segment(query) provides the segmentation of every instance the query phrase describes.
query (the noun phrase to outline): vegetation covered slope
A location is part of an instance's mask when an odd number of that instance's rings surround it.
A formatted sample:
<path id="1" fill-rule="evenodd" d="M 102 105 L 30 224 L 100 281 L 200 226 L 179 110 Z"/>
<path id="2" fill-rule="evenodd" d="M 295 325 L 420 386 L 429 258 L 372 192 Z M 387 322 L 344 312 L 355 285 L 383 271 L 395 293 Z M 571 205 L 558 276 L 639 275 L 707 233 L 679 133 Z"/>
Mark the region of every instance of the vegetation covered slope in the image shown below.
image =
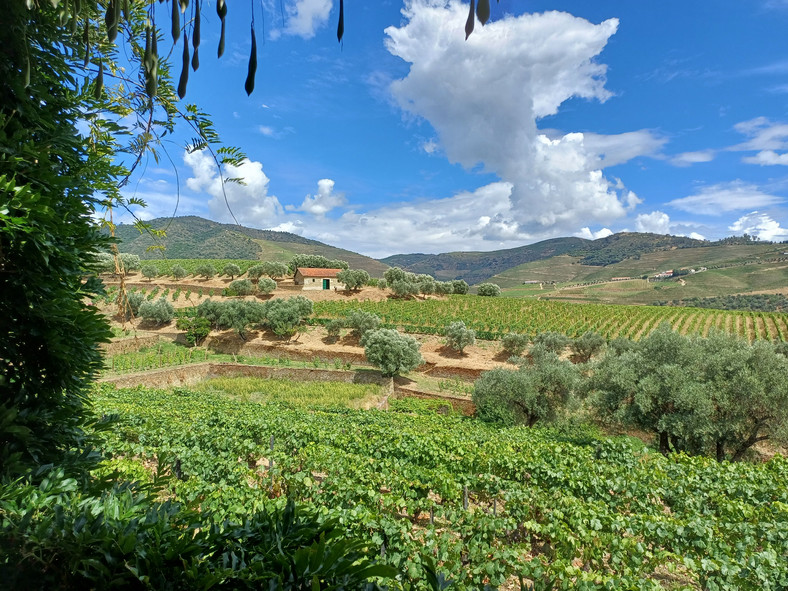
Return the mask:
<path id="1" fill-rule="evenodd" d="M 388 266 L 375 259 L 286 232 L 256 229 L 229 224 L 222 224 L 194 216 L 171 218 L 157 218 L 149 222 L 152 228 L 166 230 L 166 237 L 156 238 L 146 233 L 141 234 L 133 225 L 117 225 L 116 235 L 121 242 L 120 251 L 135 254 L 144 259 L 177 258 L 196 259 L 249 259 L 287 262 L 297 254 L 318 254 L 330 259 L 346 260 L 352 268 L 365 270 L 374 276 L 381 276 Z M 147 250 L 157 246 L 164 246 L 164 251 L 159 248 Z"/>

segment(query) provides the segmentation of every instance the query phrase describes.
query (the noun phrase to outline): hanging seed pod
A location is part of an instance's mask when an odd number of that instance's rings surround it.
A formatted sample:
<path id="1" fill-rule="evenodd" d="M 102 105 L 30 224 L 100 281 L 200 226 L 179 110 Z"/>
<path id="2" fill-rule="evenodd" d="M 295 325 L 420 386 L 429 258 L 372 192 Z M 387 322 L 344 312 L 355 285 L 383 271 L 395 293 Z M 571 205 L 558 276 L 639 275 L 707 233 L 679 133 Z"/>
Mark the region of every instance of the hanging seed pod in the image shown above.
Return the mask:
<path id="1" fill-rule="evenodd" d="M 177 91 L 179 98 L 183 99 L 185 95 L 188 82 L 189 68 L 189 63 L 190 59 L 189 54 L 189 46 L 186 32 L 184 29 L 183 38 L 184 46 L 182 56 L 182 69 L 178 85 Z"/>
<path id="2" fill-rule="evenodd" d="M 248 67 L 247 77 L 245 83 L 245 88 L 247 95 L 251 95 L 254 89 L 255 81 L 255 77 L 257 66 L 257 47 L 254 27 L 252 24 L 251 31 L 251 49 Z"/>
<path id="3" fill-rule="evenodd" d="M 87 67 L 89 61 L 90 55 L 89 32 L 89 20 L 86 19 L 84 27 L 83 38 L 84 50 L 84 54 L 83 67 Z"/>
<path id="4" fill-rule="evenodd" d="M 177 0 L 171 0 L 172 4 L 171 18 L 172 20 L 171 32 L 173 43 L 177 43 L 181 31 L 180 26 L 180 12 L 179 5 Z"/>
<path id="5" fill-rule="evenodd" d="M 343 0 L 340 0 L 339 7 L 339 17 L 337 29 L 337 36 L 338 42 L 341 42 L 344 34 L 344 5 Z"/>
<path id="6" fill-rule="evenodd" d="M 192 57 L 191 64 L 193 70 L 196 71 L 199 67 L 199 50 L 196 46 L 194 50 Z"/>
<path id="7" fill-rule="evenodd" d="M 489 0 L 478 0 L 476 14 L 479 21 L 484 26 L 489 19 L 490 15 L 490 4 Z"/>
<path id="8" fill-rule="evenodd" d="M 28 88 L 30 86 L 31 78 L 31 66 L 29 54 L 27 51 L 25 53 L 23 66 L 24 88 Z"/>
<path id="9" fill-rule="evenodd" d="M 110 42 L 114 42 L 117 37 L 118 29 L 118 24 L 115 9 L 115 4 L 120 0 L 111 0 L 109 1 L 105 15 L 105 23 L 107 31 L 107 37 Z"/>
<path id="10" fill-rule="evenodd" d="M 145 70 L 145 86 L 148 97 L 152 99 L 156 96 L 157 92 L 158 61 L 157 40 L 156 31 L 150 27 L 146 27 L 146 47 L 144 60 Z"/>
<path id="11" fill-rule="evenodd" d="M 100 100 L 104 84 L 103 77 L 103 63 L 101 59 L 99 61 L 99 69 L 98 74 L 96 80 L 96 85 L 94 91 L 94 97 Z"/>
<path id="12" fill-rule="evenodd" d="M 123 15 L 124 19 L 128 22 L 130 22 L 131 18 L 130 0 L 123 0 Z"/>
<path id="13" fill-rule="evenodd" d="M 195 4 L 195 8 L 194 23 L 192 37 L 192 44 L 195 49 L 200 46 L 201 28 L 201 23 L 200 4 L 199 0 Z"/>
<path id="14" fill-rule="evenodd" d="M 181 12 L 185 13 L 186 9 L 187 9 L 189 4 L 189 0 L 179 0 L 179 1 Z"/>
<path id="15" fill-rule="evenodd" d="M 221 22 L 220 38 L 218 48 L 217 55 L 219 58 L 223 55 L 225 47 L 225 19 L 227 12 L 227 8 L 224 0 L 217 0 L 216 9 Z"/>
<path id="16" fill-rule="evenodd" d="M 470 0 L 470 12 L 465 25 L 466 41 L 470 35 L 473 31 L 475 22 L 475 18 L 474 14 L 475 10 L 475 4 L 474 0 Z"/>

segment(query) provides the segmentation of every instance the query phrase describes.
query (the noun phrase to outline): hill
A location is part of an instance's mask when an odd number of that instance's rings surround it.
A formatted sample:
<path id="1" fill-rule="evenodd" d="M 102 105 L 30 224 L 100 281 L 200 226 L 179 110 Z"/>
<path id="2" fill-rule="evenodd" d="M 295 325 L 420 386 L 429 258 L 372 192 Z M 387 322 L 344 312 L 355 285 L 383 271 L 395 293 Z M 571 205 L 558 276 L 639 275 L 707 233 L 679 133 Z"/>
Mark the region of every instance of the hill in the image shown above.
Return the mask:
<path id="1" fill-rule="evenodd" d="M 430 274 L 441 280 L 463 279 L 472 285 L 487 280 L 512 268 L 531 262 L 546 260 L 559 255 L 571 254 L 585 265 L 604 266 L 652 252 L 699 247 L 709 243 L 689 238 L 645 233 L 620 233 L 592 241 L 575 237 L 551 239 L 516 248 L 487 252 L 453 252 L 434 255 L 420 254 L 400 254 L 381 259 L 387 265 L 401 267 L 412 272 Z"/>
<path id="2" fill-rule="evenodd" d="M 288 262 L 295 254 L 314 254 L 347 261 L 351 268 L 367 270 L 373 277 L 382 276 L 388 266 L 369 257 L 286 232 L 262 230 L 229 224 L 222 224 L 194 216 L 185 216 L 172 218 L 158 218 L 149 221 L 153 229 L 166 231 L 166 236 L 157 239 L 146 233 L 141 233 L 132 225 L 118 224 L 115 234 L 120 241 L 119 250 L 138 255 L 144 259 L 245 259 Z"/>

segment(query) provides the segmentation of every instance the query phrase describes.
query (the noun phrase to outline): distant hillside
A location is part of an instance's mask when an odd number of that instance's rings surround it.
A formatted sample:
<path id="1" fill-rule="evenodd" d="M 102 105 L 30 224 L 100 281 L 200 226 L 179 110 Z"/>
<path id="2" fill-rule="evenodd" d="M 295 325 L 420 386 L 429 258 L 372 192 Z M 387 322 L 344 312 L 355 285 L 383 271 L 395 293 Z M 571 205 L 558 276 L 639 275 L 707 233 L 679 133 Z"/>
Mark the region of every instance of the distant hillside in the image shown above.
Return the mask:
<path id="1" fill-rule="evenodd" d="M 194 216 L 171 218 L 157 218 L 149 222 L 153 228 L 167 230 L 164 238 L 154 238 L 146 233 L 141 234 L 133 225 L 117 225 L 116 235 L 120 241 L 120 251 L 139 255 L 143 259 L 175 258 L 198 259 L 244 259 L 288 262 L 295 254 L 313 254 L 322 255 L 330 259 L 346 260 L 351 268 L 367 270 L 373 277 L 380 277 L 388 267 L 375 259 L 286 232 L 254 229 L 230 224 L 222 224 Z M 152 246 L 163 246 L 164 249 L 147 250 Z"/>
<path id="2" fill-rule="evenodd" d="M 594 241 L 575 237 L 551 239 L 517 248 L 485 252 L 453 252 L 434 255 L 420 254 L 400 254 L 381 259 L 385 263 L 391 266 L 398 266 L 412 272 L 430 274 L 441 280 L 463 279 L 472 284 L 477 284 L 513 267 L 536 261 L 545 260 L 558 255 L 569 254 L 578 258 L 583 265 L 605 266 L 656 251 L 700 247 L 709 243 L 689 238 L 645 233 L 619 233 Z"/>
<path id="3" fill-rule="evenodd" d="M 515 248 L 488 252 L 455 252 L 432 255 L 419 254 L 409 255 L 394 255 L 380 260 L 388 265 L 397 266 L 412 272 L 430 274 L 440 280 L 463 279 L 470 284 L 479 283 L 498 273 L 515 266 L 532 261 L 541 260 L 581 249 L 590 241 L 580 238 L 571 237 L 547 240 L 538 243 Z"/>

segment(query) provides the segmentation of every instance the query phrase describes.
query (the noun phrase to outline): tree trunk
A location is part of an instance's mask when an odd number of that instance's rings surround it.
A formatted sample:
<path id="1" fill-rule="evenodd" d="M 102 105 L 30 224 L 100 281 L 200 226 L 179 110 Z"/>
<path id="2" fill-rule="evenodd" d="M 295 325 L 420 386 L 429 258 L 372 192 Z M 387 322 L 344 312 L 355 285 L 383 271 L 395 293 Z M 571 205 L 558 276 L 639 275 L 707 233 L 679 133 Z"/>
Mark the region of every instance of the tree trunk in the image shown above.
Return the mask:
<path id="1" fill-rule="evenodd" d="M 670 452 L 669 443 L 668 433 L 663 431 L 664 432 L 659 432 L 659 450 L 662 454 L 667 456 Z"/>
<path id="2" fill-rule="evenodd" d="M 725 460 L 724 440 L 716 440 L 716 459 L 719 463 Z"/>

